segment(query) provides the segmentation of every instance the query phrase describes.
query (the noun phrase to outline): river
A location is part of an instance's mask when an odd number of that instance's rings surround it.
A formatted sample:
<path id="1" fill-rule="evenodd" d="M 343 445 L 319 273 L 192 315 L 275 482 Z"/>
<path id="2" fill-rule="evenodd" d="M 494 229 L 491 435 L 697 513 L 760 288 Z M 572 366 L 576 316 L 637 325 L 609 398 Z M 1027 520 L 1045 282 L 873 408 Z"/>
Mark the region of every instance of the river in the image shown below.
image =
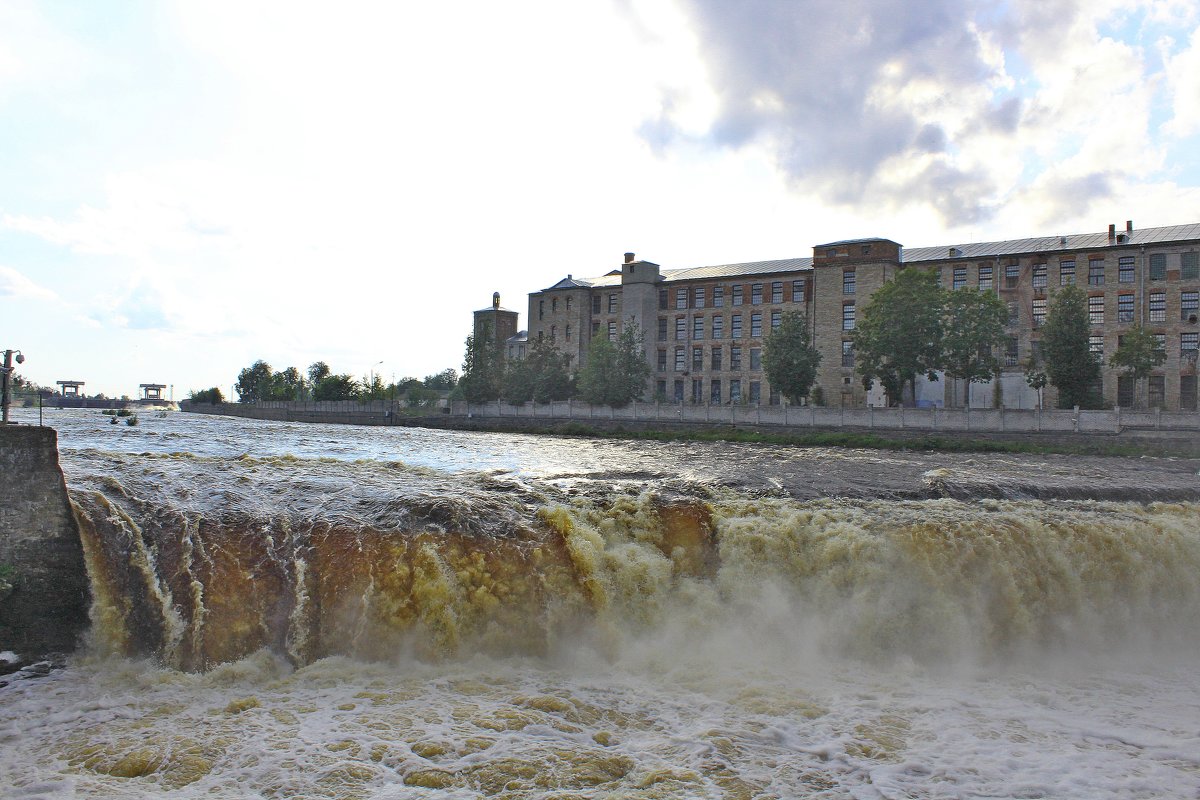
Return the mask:
<path id="1" fill-rule="evenodd" d="M 711 443 L 663 443 L 282 423 L 149 411 L 136 426 L 112 425 L 97 411 L 49 411 L 85 547 L 95 597 L 88 643 L 62 670 L 0 687 L 0 796 L 27 798 L 911 798 L 1196 798 L 1200 792 L 1200 481 L 1197 461 L 865 451 Z"/>

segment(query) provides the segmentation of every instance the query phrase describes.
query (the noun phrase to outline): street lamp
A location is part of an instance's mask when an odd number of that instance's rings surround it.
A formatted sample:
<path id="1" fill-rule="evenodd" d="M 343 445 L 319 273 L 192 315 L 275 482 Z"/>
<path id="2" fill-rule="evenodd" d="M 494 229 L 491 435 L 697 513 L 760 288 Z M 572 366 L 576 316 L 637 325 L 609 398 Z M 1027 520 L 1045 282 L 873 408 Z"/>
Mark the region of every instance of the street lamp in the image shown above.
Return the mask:
<path id="1" fill-rule="evenodd" d="M 3 366 L 0 370 L 0 423 L 9 425 L 9 411 L 11 400 L 10 386 L 11 382 L 10 376 L 14 371 L 13 363 L 14 355 L 17 364 L 24 364 L 25 358 L 20 350 L 5 349 L 4 354 Z"/>

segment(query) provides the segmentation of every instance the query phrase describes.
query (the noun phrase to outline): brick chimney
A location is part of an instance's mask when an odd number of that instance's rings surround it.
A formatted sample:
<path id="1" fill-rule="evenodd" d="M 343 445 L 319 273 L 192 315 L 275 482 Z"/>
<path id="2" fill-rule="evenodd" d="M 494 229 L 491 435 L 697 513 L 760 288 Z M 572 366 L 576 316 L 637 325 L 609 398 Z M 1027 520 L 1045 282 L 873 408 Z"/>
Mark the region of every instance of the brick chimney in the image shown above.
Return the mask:
<path id="1" fill-rule="evenodd" d="M 624 263 L 632 263 L 635 259 L 635 253 L 631 252 L 625 252 L 624 255 Z"/>

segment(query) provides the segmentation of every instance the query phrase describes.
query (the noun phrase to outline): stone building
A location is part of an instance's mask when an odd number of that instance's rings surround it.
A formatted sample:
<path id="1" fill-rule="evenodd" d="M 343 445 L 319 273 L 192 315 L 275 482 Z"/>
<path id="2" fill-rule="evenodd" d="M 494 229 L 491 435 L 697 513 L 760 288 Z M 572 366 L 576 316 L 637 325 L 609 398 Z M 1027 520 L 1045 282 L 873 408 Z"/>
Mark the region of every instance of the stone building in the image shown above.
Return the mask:
<path id="1" fill-rule="evenodd" d="M 626 323 L 635 321 L 645 334 L 646 357 L 652 369 L 650 393 L 668 401 L 723 403 L 780 403 L 762 369 L 762 340 L 789 310 L 805 313 L 823 357 L 817 383 L 827 405 L 882 405 L 887 401 L 879 387 L 866 392 L 854 368 L 854 354 L 849 337 L 860 309 L 880 286 L 902 268 L 935 270 L 946 289 L 975 288 L 996 293 L 1008 305 L 1010 317 L 998 387 L 990 383 L 971 385 L 970 404 L 977 406 L 1033 407 L 1037 396 L 1025 383 L 1021 362 L 1037 350 L 1051 290 L 1074 283 L 1088 292 L 1092 353 L 1104 363 L 1102 393 L 1107 404 L 1131 406 L 1135 397 L 1132 381 L 1106 365 L 1125 331 L 1139 323 L 1159 338 L 1168 357 L 1149 378 L 1149 403 L 1168 410 L 1196 410 L 1200 282 L 1200 223 L 1136 230 L 1128 221 L 1123 231 L 1110 224 L 1107 232 L 908 249 L 889 239 L 871 238 L 818 244 L 810 257 L 667 270 L 627 252 L 620 267 L 590 279 L 567 278 L 529 296 L 528 340 L 548 337 L 580 367 L 593 336 L 616 337 Z M 950 391 L 946 381 L 918 385 L 917 398 L 920 405 L 945 405 Z M 1046 404 L 1054 402 L 1053 389 L 1047 389 Z"/>
<path id="2" fill-rule="evenodd" d="M 473 335 L 477 338 L 487 335 L 491 338 L 497 348 L 503 352 L 508 341 L 518 335 L 518 312 L 500 307 L 500 294 L 494 291 L 492 307 L 474 311 L 473 330 Z"/>

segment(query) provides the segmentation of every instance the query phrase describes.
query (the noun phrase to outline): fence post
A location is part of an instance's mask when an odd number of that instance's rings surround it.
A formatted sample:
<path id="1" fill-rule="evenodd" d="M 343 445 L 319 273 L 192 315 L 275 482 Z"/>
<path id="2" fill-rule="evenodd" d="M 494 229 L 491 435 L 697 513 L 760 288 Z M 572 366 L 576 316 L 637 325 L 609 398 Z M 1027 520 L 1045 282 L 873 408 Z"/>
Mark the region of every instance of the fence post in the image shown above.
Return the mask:
<path id="1" fill-rule="evenodd" d="M 869 429 L 874 429 L 874 405 L 868 405 L 869 417 Z"/>
<path id="2" fill-rule="evenodd" d="M 1005 405 L 1002 403 L 999 408 L 1000 414 L 1000 428 L 1001 432 L 1007 431 L 1006 430 Z"/>

